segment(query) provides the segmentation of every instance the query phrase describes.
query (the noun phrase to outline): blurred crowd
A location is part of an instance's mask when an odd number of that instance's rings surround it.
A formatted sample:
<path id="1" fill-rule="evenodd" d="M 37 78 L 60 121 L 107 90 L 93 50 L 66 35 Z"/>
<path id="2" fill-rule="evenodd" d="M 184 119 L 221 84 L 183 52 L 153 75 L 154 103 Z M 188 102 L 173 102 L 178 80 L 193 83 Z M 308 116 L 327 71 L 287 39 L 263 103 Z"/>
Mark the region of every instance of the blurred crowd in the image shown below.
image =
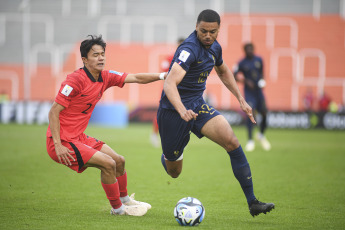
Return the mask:
<path id="1" fill-rule="evenodd" d="M 345 105 L 339 104 L 338 104 L 334 101 L 332 99 L 326 92 L 324 92 L 318 97 L 316 97 L 311 89 L 308 89 L 305 94 L 303 98 L 303 107 L 304 111 L 311 112 L 331 112 L 335 113 L 340 112 L 345 112 Z"/>

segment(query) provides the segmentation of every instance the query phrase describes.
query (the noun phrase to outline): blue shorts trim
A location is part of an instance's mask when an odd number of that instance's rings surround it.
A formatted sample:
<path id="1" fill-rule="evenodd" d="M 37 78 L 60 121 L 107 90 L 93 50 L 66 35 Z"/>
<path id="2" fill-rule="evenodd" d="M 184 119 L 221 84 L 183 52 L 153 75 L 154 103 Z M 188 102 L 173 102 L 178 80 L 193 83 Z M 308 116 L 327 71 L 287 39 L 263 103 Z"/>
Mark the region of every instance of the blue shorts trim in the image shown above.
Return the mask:
<path id="1" fill-rule="evenodd" d="M 198 114 L 197 119 L 187 122 L 182 119 L 176 110 L 170 109 L 159 108 L 157 115 L 157 119 L 161 140 L 164 157 L 170 161 L 176 161 L 182 154 L 184 150 L 190 139 L 190 133 L 193 132 L 198 138 L 202 138 L 205 135 L 202 135 L 201 130 L 205 123 L 214 117 L 220 115 L 220 112 L 215 109 L 211 106 L 204 102 L 197 106 L 193 111 Z"/>

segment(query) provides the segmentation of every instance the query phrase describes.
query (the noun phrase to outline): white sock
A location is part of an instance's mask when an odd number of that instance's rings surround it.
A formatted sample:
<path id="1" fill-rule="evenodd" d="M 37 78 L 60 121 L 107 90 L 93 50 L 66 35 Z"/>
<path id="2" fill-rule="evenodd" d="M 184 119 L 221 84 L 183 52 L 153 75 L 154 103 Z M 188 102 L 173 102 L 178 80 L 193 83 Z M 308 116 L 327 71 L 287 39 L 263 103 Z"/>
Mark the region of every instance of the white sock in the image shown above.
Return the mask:
<path id="1" fill-rule="evenodd" d="M 123 203 L 120 208 L 114 209 L 113 207 L 114 212 L 118 214 L 120 214 L 124 212 L 125 205 L 124 207 Z"/>
<path id="2" fill-rule="evenodd" d="M 121 202 L 124 203 L 128 203 L 126 202 L 130 201 L 130 199 L 128 195 L 124 197 L 120 197 Z"/>

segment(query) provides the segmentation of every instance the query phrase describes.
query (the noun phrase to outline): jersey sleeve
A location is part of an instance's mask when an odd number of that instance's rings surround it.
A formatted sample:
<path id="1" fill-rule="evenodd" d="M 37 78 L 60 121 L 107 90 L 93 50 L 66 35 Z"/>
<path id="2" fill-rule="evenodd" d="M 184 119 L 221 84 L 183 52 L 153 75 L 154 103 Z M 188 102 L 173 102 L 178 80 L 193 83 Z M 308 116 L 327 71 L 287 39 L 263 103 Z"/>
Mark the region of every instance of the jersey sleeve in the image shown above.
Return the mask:
<path id="1" fill-rule="evenodd" d="M 81 84 L 82 83 L 78 81 L 77 78 L 70 77 L 68 76 L 66 80 L 63 82 L 62 83 L 59 91 L 55 99 L 55 102 L 65 107 L 66 108 L 68 107 L 72 98 L 79 94 L 82 87 Z"/>
<path id="2" fill-rule="evenodd" d="M 218 42 L 217 43 L 217 56 L 215 64 L 215 66 L 219 66 L 223 64 L 222 52 L 222 48 Z"/>
<path id="3" fill-rule="evenodd" d="M 112 87 L 113 86 L 117 86 L 121 88 L 124 86 L 124 82 L 126 77 L 127 77 L 128 73 L 113 71 L 115 70 L 108 70 L 103 72 L 106 77 L 107 81 L 106 82 L 107 84 L 106 88 Z"/>
<path id="4" fill-rule="evenodd" d="M 196 59 L 197 59 L 190 46 L 180 46 L 178 50 L 176 51 L 177 53 L 177 55 L 175 55 L 175 62 L 179 64 L 185 71 L 188 71 L 192 63 L 196 61 Z"/>

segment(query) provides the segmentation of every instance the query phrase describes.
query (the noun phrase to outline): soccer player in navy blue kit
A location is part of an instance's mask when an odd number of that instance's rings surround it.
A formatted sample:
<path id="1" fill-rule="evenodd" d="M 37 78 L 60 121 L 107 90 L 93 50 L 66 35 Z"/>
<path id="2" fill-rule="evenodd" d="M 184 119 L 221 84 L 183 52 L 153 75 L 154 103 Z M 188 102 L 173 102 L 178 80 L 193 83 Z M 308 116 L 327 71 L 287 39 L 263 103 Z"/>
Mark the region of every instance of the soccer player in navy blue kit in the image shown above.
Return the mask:
<path id="1" fill-rule="evenodd" d="M 244 92 L 246 100 L 253 110 L 258 112 L 262 115 L 262 120 L 260 126 L 260 133 L 258 133 L 257 138 L 260 142 L 264 150 L 270 150 L 271 146 L 269 142 L 264 135 L 267 125 L 266 119 L 267 115 L 267 109 L 264 95 L 262 90 L 266 85 L 265 81 L 263 77 L 263 63 L 262 58 L 254 54 L 254 46 L 251 42 L 244 45 L 245 56 L 238 64 L 234 70 L 234 76 L 237 81 L 244 83 Z M 255 150 L 255 143 L 253 139 L 253 125 L 250 119 L 247 119 L 248 141 L 244 149 L 249 152 Z M 243 73 L 244 78 L 241 79 L 237 77 L 239 72 Z"/>
<path id="2" fill-rule="evenodd" d="M 239 142 L 227 120 L 215 109 L 204 101 L 203 97 L 203 93 L 206 87 L 206 80 L 214 67 L 219 77 L 224 84 L 234 95 L 238 99 L 241 108 L 249 117 L 254 124 L 255 122 L 251 108 L 242 96 L 238 88 L 234 77 L 222 58 L 222 50 L 220 45 L 216 40 L 220 26 L 220 17 L 217 12 L 210 10 L 204 10 L 199 15 L 197 20 L 196 29 L 177 49 L 171 63 L 169 72 L 165 82 L 157 115 L 159 129 L 163 153 L 161 157 L 162 163 L 167 173 L 173 178 L 177 178 L 182 170 L 183 152 L 190 139 L 190 131 L 200 138 L 205 136 L 221 146 L 226 150 L 230 157 L 233 173 L 239 182 L 246 197 L 251 215 L 253 216 L 271 211 L 274 207 L 274 203 L 263 203 L 257 200 L 254 194 L 253 189 L 252 176 L 248 162 Z"/>

